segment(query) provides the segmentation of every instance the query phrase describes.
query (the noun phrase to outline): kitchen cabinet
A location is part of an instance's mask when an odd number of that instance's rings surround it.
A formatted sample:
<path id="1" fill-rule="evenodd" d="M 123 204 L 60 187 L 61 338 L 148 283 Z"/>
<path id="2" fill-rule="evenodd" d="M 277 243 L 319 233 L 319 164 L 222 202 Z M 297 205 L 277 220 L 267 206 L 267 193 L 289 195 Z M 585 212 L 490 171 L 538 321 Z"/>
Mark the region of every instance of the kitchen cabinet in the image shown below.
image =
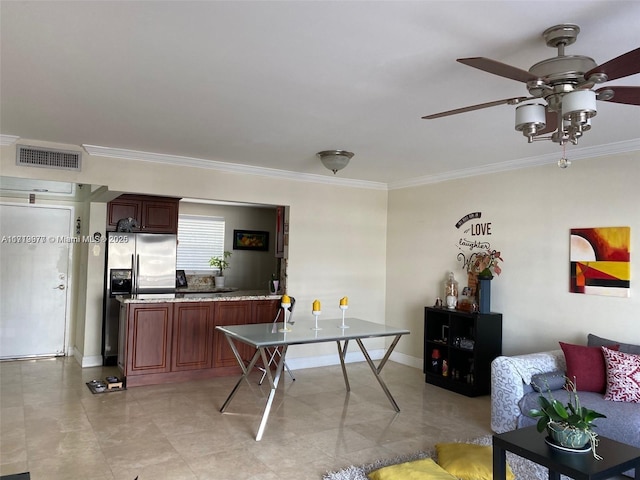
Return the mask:
<path id="1" fill-rule="evenodd" d="M 235 325 L 251 323 L 268 323 L 273 321 L 280 305 L 280 299 L 258 299 L 254 300 L 228 300 L 181 302 L 122 302 L 120 308 L 120 333 L 118 364 L 128 386 L 147 385 L 236 374 L 240 371 L 237 361 L 224 335 L 214 329 L 218 325 Z M 242 358 L 248 363 L 256 350 L 240 342 L 238 348 Z"/>
<path id="2" fill-rule="evenodd" d="M 107 231 L 116 231 L 118 220 L 131 217 L 138 222 L 139 226 L 132 231 L 150 233 L 164 233 L 177 234 L 179 198 L 177 198 L 124 194 L 108 203 L 107 208 Z"/>
<path id="3" fill-rule="evenodd" d="M 218 302 L 216 313 L 216 326 L 224 326 L 237 325 L 251 323 L 269 323 L 273 321 L 280 305 L 280 299 L 276 300 L 264 300 L 225 302 Z M 215 350 L 215 357 L 214 366 L 218 367 L 227 366 L 237 366 L 237 361 L 226 339 L 225 335 L 216 330 L 214 334 Z M 245 363 L 249 362 L 255 352 L 255 349 L 241 342 L 237 342 L 236 345 L 241 356 Z"/>
<path id="4" fill-rule="evenodd" d="M 238 325 L 250 323 L 257 323 L 252 321 L 252 302 L 246 301 L 234 301 L 230 302 L 217 302 L 215 316 L 215 320 L 216 326 L 223 326 Z M 218 331 L 214 331 L 214 348 L 215 354 L 214 367 L 236 366 L 238 364 L 234 354 L 224 334 Z M 243 360 L 249 361 L 253 353 L 245 343 L 236 343 L 239 352 Z"/>
<path id="5" fill-rule="evenodd" d="M 502 340 L 502 314 L 498 313 L 485 314 L 466 312 L 444 308 L 425 307 L 424 328 L 424 370 L 426 383 L 430 383 L 470 397 L 490 394 L 491 378 L 490 366 L 493 359 L 501 354 Z"/>
<path id="6" fill-rule="evenodd" d="M 171 370 L 171 349 L 173 310 L 173 305 L 166 303 L 155 303 L 151 304 L 139 304 L 130 306 L 127 314 L 126 337 L 126 350 L 124 356 L 125 376 L 131 376 L 154 373 L 165 373 Z"/>
<path id="7" fill-rule="evenodd" d="M 175 303 L 173 307 L 172 354 L 171 363 L 171 371 L 179 371 L 212 368 L 213 362 L 214 306 L 213 302 L 195 302 L 193 303 Z"/>

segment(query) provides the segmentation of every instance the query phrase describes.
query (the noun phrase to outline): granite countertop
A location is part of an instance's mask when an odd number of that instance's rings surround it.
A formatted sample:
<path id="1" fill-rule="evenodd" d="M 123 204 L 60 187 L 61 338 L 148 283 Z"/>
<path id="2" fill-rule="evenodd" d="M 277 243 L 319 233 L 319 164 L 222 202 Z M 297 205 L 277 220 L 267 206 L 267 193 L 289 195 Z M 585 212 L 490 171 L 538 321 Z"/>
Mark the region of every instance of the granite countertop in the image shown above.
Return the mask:
<path id="1" fill-rule="evenodd" d="M 280 294 L 272 294 L 265 290 L 244 290 L 224 288 L 222 289 L 210 289 L 207 291 L 198 290 L 182 291 L 177 290 L 175 293 L 124 295 L 115 297 L 122 303 L 164 303 L 187 302 L 216 301 L 266 300 L 282 298 Z"/>

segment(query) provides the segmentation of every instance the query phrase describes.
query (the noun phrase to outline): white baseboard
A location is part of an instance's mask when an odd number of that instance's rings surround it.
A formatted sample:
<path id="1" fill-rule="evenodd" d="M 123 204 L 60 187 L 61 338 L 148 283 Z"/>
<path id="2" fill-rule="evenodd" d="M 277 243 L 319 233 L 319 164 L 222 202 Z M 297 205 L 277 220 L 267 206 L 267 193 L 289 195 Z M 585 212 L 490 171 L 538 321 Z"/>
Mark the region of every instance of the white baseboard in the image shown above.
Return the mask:
<path id="1" fill-rule="evenodd" d="M 83 368 L 95 367 L 103 365 L 103 360 L 102 356 L 83 356 L 76 348 L 72 348 L 72 351 L 70 355 L 74 357 L 80 366 Z"/>
<path id="2" fill-rule="evenodd" d="M 340 364 L 338 355 L 335 354 L 317 356 L 292 358 L 287 357 L 287 364 L 292 370 L 336 365 Z M 409 356 L 398 352 L 393 352 L 390 357 L 390 360 L 408 366 L 421 369 L 423 368 L 423 359 Z M 345 363 L 352 363 L 366 361 L 361 351 L 348 353 L 345 359 Z M 368 352 L 372 360 L 378 360 L 382 359 L 386 351 L 385 349 L 376 349 Z"/>
<path id="3" fill-rule="evenodd" d="M 300 369 L 339 365 L 339 358 L 337 354 L 330 354 L 317 356 L 292 358 L 287 356 L 287 365 L 292 369 Z M 74 356 L 79 365 L 83 368 L 102 366 L 103 362 L 102 356 L 83 356 L 77 349 L 73 348 L 70 356 Z M 421 369 L 423 368 L 423 359 L 414 357 L 394 351 L 390 356 L 390 360 L 408 366 Z M 345 363 L 363 362 L 365 359 L 361 351 L 355 351 L 353 352 L 348 352 L 345 359 Z M 378 360 L 382 359 L 386 351 L 385 349 L 375 349 L 368 352 L 372 360 Z"/>
<path id="4" fill-rule="evenodd" d="M 413 357 L 402 353 L 394 352 L 390 355 L 390 360 L 410 367 L 417 368 L 422 370 L 424 366 L 424 362 L 423 358 L 419 358 Z"/>

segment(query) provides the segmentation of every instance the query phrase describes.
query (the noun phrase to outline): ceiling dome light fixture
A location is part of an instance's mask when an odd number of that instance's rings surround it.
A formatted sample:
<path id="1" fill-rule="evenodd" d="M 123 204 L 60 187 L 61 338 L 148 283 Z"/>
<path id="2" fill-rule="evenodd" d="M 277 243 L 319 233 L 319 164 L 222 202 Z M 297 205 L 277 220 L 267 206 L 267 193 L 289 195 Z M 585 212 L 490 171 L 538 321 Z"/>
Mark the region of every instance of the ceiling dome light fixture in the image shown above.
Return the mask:
<path id="1" fill-rule="evenodd" d="M 343 150 L 325 150 L 327 151 L 322 151 L 316 154 L 321 160 L 324 166 L 335 174 L 340 170 L 346 167 L 350 160 L 354 155 L 354 153 Z"/>

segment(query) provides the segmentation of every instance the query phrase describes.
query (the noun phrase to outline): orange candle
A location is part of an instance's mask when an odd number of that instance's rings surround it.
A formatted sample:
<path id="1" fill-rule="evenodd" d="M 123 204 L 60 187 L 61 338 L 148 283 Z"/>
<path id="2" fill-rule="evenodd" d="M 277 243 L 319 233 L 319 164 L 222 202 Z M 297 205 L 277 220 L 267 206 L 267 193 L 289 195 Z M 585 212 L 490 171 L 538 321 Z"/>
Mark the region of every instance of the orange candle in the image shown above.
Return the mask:
<path id="1" fill-rule="evenodd" d="M 321 305 L 320 301 L 316 299 L 315 301 L 314 299 L 312 310 L 315 311 L 321 311 Z"/>
<path id="2" fill-rule="evenodd" d="M 340 301 L 339 305 L 342 306 L 348 306 L 348 297 L 345 296 L 340 299 Z"/>

